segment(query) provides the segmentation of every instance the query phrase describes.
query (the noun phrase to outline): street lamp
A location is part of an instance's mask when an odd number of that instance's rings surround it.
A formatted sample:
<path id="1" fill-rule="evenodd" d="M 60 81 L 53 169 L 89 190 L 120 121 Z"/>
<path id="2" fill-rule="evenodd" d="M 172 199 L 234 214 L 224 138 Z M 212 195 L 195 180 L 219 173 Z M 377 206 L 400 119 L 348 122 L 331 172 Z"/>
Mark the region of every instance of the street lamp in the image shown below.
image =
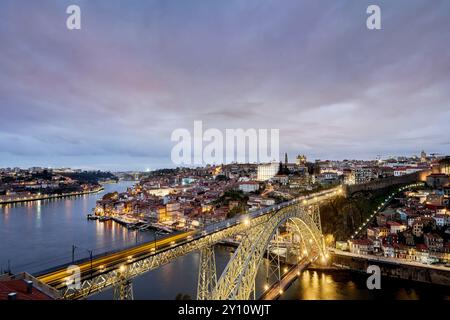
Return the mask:
<path id="1" fill-rule="evenodd" d="M 76 245 L 72 245 L 72 264 L 74 264 L 75 256 L 75 250 L 78 249 L 82 249 L 86 250 L 89 254 L 90 260 L 91 270 L 91 274 L 92 272 L 92 266 L 93 254 L 93 250 L 85 249 L 86 248 L 77 247 Z"/>
<path id="2" fill-rule="evenodd" d="M 162 234 L 158 231 L 157 230 L 154 234 L 154 248 L 153 248 L 155 252 L 156 250 L 156 245 L 157 235 L 161 235 Z"/>

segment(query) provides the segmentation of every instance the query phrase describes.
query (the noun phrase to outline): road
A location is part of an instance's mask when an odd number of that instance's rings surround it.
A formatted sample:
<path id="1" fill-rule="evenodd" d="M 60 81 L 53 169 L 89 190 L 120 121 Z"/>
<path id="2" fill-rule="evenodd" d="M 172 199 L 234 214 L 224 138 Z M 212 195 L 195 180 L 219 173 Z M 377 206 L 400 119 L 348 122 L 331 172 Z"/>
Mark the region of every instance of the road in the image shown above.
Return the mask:
<path id="1" fill-rule="evenodd" d="M 267 290 L 261 296 L 260 300 L 276 300 L 291 284 L 300 274 L 300 272 L 304 270 L 312 261 L 308 258 L 304 258 L 299 264 L 291 267 L 288 272 L 284 274 L 279 282 L 274 284 Z"/>
<path id="2" fill-rule="evenodd" d="M 101 257 L 97 257 L 90 261 L 86 261 L 80 264 L 75 263 L 80 269 L 82 278 L 100 273 L 103 273 L 120 265 L 130 263 L 141 258 L 151 255 L 164 248 L 172 246 L 181 241 L 187 241 L 195 232 L 193 231 L 170 235 L 170 236 L 158 240 L 135 247 L 126 250 Z M 65 280 L 68 275 L 66 267 L 38 277 L 37 278 L 42 282 L 58 289 L 66 285 Z"/>

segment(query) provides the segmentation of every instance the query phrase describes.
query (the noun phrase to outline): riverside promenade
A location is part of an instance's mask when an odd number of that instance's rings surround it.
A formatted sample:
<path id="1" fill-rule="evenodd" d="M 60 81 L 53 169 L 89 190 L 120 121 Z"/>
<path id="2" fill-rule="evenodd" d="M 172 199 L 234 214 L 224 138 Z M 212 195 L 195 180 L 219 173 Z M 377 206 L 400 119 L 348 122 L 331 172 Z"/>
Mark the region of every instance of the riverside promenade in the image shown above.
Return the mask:
<path id="1" fill-rule="evenodd" d="M 20 197 L 16 198 L 12 198 L 0 200 L 0 205 L 5 204 L 10 204 L 24 202 L 35 201 L 51 199 L 63 198 L 67 197 L 78 196 L 97 193 L 102 191 L 104 190 L 103 186 L 98 188 L 86 191 L 74 192 L 58 194 L 51 195 L 45 194 Z"/>

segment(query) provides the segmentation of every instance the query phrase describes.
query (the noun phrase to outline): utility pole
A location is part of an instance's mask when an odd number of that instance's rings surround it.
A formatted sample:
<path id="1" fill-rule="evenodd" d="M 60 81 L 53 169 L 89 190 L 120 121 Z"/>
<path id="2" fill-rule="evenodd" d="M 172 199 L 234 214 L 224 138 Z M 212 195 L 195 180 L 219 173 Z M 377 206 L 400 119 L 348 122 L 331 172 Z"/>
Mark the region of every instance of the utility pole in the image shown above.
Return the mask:
<path id="1" fill-rule="evenodd" d="M 155 251 L 156 253 L 156 248 L 157 236 L 161 235 L 165 235 L 163 233 L 158 230 L 156 230 L 154 234 L 154 245 Z"/>
<path id="2" fill-rule="evenodd" d="M 76 247 L 73 243 L 72 248 L 72 264 L 74 264 L 75 256 L 75 251 Z"/>
<path id="3" fill-rule="evenodd" d="M 88 250 L 90 257 L 90 273 L 92 278 L 92 272 L 93 270 L 92 271 L 93 264 L 92 266 L 93 260 L 93 252 L 92 250 Z"/>

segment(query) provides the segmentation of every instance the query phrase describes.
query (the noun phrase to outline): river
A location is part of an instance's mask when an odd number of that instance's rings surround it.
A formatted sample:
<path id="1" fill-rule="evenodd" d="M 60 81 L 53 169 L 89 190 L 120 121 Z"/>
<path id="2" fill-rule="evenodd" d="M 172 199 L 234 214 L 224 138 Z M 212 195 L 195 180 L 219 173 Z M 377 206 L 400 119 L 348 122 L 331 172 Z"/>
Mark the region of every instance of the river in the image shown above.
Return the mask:
<path id="1" fill-rule="evenodd" d="M 155 238 L 153 232 L 131 231 L 114 222 L 87 221 L 86 216 L 95 205 L 96 201 L 107 192 L 123 191 L 134 183 L 131 182 L 122 182 L 105 185 L 105 190 L 99 193 L 61 199 L 56 199 L 0 206 L 0 266 L 3 270 L 11 268 L 13 272 L 25 271 L 32 273 L 72 261 L 72 246 L 75 245 L 75 259 L 87 257 L 90 249 L 95 254 L 131 245 L 137 242 L 151 241 Z M 435 299 L 450 298 L 447 288 L 434 287 L 402 281 L 383 280 L 381 294 L 366 289 L 364 276 L 345 272 L 326 273 L 306 270 L 283 295 L 280 299 L 371 299 L 384 298 L 413 299 L 426 298 Z M 156 270 L 144 274 L 133 281 L 134 295 L 135 299 L 174 299 L 179 292 L 195 298 L 197 282 L 198 253 L 192 253 Z M 216 247 L 216 259 L 219 276 L 232 254 L 231 248 Z M 261 266 L 256 285 L 258 294 L 262 291 L 265 280 L 265 267 Z M 112 290 L 110 289 L 89 298 L 92 299 L 112 299 Z"/>

